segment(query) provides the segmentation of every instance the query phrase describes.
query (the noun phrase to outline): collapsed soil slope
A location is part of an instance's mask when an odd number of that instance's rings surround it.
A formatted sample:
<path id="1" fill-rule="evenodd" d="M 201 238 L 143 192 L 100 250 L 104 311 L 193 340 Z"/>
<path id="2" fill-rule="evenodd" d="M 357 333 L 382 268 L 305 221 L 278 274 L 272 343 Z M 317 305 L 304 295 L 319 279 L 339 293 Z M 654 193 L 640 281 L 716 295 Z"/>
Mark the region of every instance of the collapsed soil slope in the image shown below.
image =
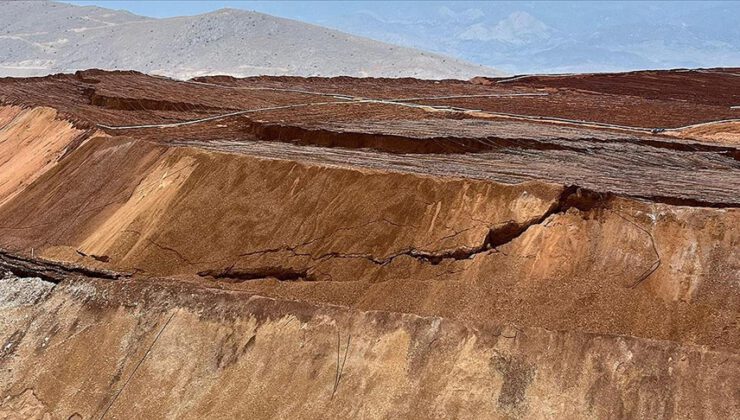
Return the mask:
<path id="1" fill-rule="evenodd" d="M 128 72 L 88 72 L 44 78 L 0 81 L 0 133 L 16 155 L 36 158 L 21 171 L 4 171 L 7 198 L 0 202 L 0 248 L 15 255 L 0 264 L 18 275 L 63 281 L 46 296 L 10 309 L 0 337 L 12 351 L 1 360 L 10 370 L 2 380 L 2 410 L 88 417 L 130 412 L 157 417 L 231 415 L 247 411 L 279 417 L 299 409 L 309 417 L 323 414 L 381 417 L 400 412 L 422 417 L 732 417 L 740 412 L 737 394 L 740 288 L 740 168 L 736 138 L 731 134 L 709 140 L 685 128 L 660 133 L 653 124 L 661 115 L 640 112 L 678 104 L 697 113 L 671 114 L 662 123 L 724 121 L 736 111 L 697 92 L 637 97 L 634 85 L 648 89 L 656 78 L 624 75 L 630 87 L 620 99 L 618 87 L 602 95 L 598 84 L 588 95 L 564 86 L 540 88 L 512 83 L 367 79 L 211 78 L 185 83 Z M 591 118 L 621 101 L 633 102 L 628 121 Z M 119 348 L 120 355 L 104 360 L 84 349 L 83 337 Z M 89 383 L 89 394 L 64 394 L 54 383 L 64 377 L 67 383 Z M 338 361 L 349 335 L 361 353 L 377 356 Z M 236 392 L 211 395 L 210 389 L 242 389 L 247 397 L 229 413 L 216 407 L 233 404 Z M 570 107 L 551 114 L 541 105 L 562 95 Z M 126 273 L 132 280 L 105 281 L 94 278 L 113 271 Z M 60 344 L 46 356 L 40 355 L 56 334 Z M 31 352 L 47 367 L 33 374 Z M 711 380 L 721 392 L 709 395 L 700 389 Z M 335 318 L 349 323 L 338 341 Z M 145 371 L 132 370 L 130 357 L 144 361 Z M 41 270 L 39 258 L 65 264 Z M 98 317 L 121 328 L 92 327 Z M 77 361 L 58 372 L 56 358 Z M 567 371 L 580 372 L 573 381 L 558 381 Z M 141 342 L 160 342 L 158 351 L 143 349 Z M 316 343 L 303 347 L 307 327 Z M 291 380 L 289 372 L 306 372 L 301 380 Z M 458 107 L 460 96 L 477 106 Z M 352 395 L 367 396 L 363 402 L 345 400 Z M 486 112 L 491 103 L 508 110 Z M 292 316 L 301 321 L 284 330 Z M 439 321 L 450 329 L 437 333 Z M 342 364 L 348 373 L 338 381 Z"/>
<path id="2" fill-rule="evenodd" d="M 0 167 L 0 205 L 19 193 L 58 160 L 66 149 L 70 145 L 84 134 L 83 130 L 76 129 L 68 122 L 56 118 L 56 110 L 49 108 L 43 108 L 23 109 L 19 107 L 8 106 L 0 108 Z"/>
<path id="3" fill-rule="evenodd" d="M 636 338 L 550 331 L 507 324 L 462 322 L 385 312 L 360 312 L 344 308 L 270 299 L 241 292 L 223 291 L 167 281 L 126 281 L 122 283 L 76 279 L 51 288 L 38 280 L 0 279 L 0 333 L 11 337 L 1 353 L 4 363 L 14 368 L 0 371 L 0 385 L 5 391 L 0 413 L 33 418 L 220 418 L 248 416 L 254 418 L 491 418 L 611 418 L 732 418 L 736 413 L 739 355 L 703 347 Z M 13 293 L 20 284 L 24 294 Z"/>

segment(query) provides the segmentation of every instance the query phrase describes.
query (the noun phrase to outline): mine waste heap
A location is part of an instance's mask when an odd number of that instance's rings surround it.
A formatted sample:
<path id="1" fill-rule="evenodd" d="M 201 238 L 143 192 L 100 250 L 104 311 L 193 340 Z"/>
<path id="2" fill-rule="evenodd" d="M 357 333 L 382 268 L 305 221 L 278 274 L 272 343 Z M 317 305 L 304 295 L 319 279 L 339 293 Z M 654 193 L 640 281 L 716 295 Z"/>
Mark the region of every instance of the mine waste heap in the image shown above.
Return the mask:
<path id="1" fill-rule="evenodd" d="M 183 81 L 131 72 L 93 70 L 29 79 L 0 79 L 0 418 L 80 419 L 201 418 L 566 418 L 727 419 L 740 418 L 740 69 L 720 69 L 448 80 L 268 77 L 206 77 Z"/>

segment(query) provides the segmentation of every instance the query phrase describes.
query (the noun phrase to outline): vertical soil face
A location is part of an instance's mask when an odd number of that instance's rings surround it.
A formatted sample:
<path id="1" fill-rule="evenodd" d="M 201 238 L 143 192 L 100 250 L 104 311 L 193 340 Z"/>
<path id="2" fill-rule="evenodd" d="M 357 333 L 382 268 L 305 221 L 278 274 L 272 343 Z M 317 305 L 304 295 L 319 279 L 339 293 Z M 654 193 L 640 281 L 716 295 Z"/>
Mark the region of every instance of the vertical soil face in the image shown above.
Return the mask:
<path id="1" fill-rule="evenodd" d="M 567 418 L 668 416 L 682 418 L 733 416 L 735 408 L 729 403 L 738 386 L 738 355 L 714 351 L 705 347 L 636 338 L 550 331 L 520 326 L 461 322 L 396 313 L 355 311 L 351 309 L 256 297 L 245 293 L 221 291 L 178 282 L 80 280 L 57 285 L 52 295 L 36 305 L 20 305 L 10 309 L 0 304 L 0 313 L 14 324 L 5 324 L 1 332 L 21 330 L 25 335 L 2 360 L 14 368 L 0 372 L 0 385 L 5 391 L 1 412 L 67 418 L 77 412 L 82 418 L 117 417 L 173 418 L 236 417 L 248 412 L 256 418 L 289 417 L 297 412 L 306 418 L 346 417 L 463 418 L 550 418 L 553 413 Z M 84 383 L 86 392 L 59 386 L 59 382 Z"/>
<path id="2" fill-rule="evenodd" d="M 563 87 L 453 82 L 278 78 L 205 80 L 196 85 L 139 75 L 95 72 L 95 80 L 62 76 L 20 82 L 0 81 L 0 97 L 12 104 L 0 108 L 0 270 L 0 335 L 0 416 L 75 418 L 136 416 L 173 418 L 238 417 L 248 412 L 267 419 L 301 413 L 303 417 L 522 418 L 588 418 L 599 417 L 730 418 L 738 416 L 740 272 L 740 174 L 732 132 L 709 138 L 705 128 L 663 135 L 603 127 L 604 121 L 586 121 L 603 86 L 592 81 L 588 100 Z M 571 103 L 569 111 L 586 122 L 514 120 L 484 110 L 490 95 L 550 93 L 554 88 Z M 636 97 L 629 117 L 639 126 L 641 103 L 692 98 L 673 92 L 673 97 Z M 372 94 L 439 102 L 421 109 L 401 100 L 369 101 Z M 449 108 L 447 96 L 481 103 L 475 113 Z M 257 119 L 262 125 L 283 127 L 276 138 L 269 129 L 256 136 L 250 128 Z M 346 103 L 283 109 L 315 99 Z M 632 89 L 653 79 L 626 75 Z M 248 107 L 277 108 L 251 115 Z M 524 112 L 512 103 L 511 115 Z M 548 102 L 541 94 L 532 103 Z"/>
<path id="3" fill-rule="evenodd" d="M 71 144 L 84 134 L 83 130 L 75 129 L 71 123 L 57 118 L 57 111 L 50 108 L 34 108 L 26 109 L 14 106 L 2 106 L 0 110 L 0 205 L 21 192 L 36 179 L 56 164 L 58 160 Z"/>
<path id="4" fill-rule="evenodd" d="M 335 168 L 182 148 L 170 148 L 128 140 L 101 138 L 91 140 L 0 211 L 0 216 L 7 224 L 1 247 L 18 250 L 34 249 L 39 256 L 98 267 L 162 277 L 176 275 L 210 286 L 230 287 L 276 297 L 341 304 L 369 310 L 386 310 L 482 321 L 490 318 L 559 330 L 577 327 L 582 331 L 631 335 L 729 347 L 740 344 L 732 328 L 740 298 L 734 290 L 740 265 L 735 249 L 740 237 L 733 227 L 739 218 L 737 209 L 690 208 L 646 203 L 542 183 L 507 185 L 463 179 L 450 179 Z M 33 202 L 56 203 L 46 208 L 33 208 Z"/>

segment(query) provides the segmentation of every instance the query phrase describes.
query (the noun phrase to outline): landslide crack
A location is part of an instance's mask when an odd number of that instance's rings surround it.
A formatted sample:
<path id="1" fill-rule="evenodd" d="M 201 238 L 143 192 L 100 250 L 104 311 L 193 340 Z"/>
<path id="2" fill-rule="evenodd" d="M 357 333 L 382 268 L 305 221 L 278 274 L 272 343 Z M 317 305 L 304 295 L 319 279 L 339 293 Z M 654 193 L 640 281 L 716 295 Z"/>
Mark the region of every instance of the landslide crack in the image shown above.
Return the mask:
<path id="1" fill-rule="evenodd" d="M 330 252 L 317 256 L 296 250 L 301 246 L 316 241 L 312 240 L 297 246 L 286 246 L 243 254 L 240 256 L 246 256 L 280 252 L 287 252 L 296 257 L 307 257 L 317 263 L 300 270 L 276 266 L 242 269 L 234 269 L 233 266 L 223 269 L 198 272 L 199 276 L 234 281 L 244 281 L 257 279 L 272 278 L 285 281 L 316 281 L 311 272 L 317 264 L 334 258 L 355 259 L 364 259 L 376 265 L 385 266 L 402 256 L 407 256 L 432 265 L 437 265 L 447 260 L 464 260 L 473 258 L 477 254 L 488 252 L 513 241 L 533 226 L 541 224 L 552 215 L 563 213 L 572 208 L 585 212 L 595 209 L 606 207 L 613 195 L 609 193 L 600 193 L 574 186 L 566 186 L 560 195 L 542 215 L 533 219 L 519 223 L 509 220 L 491 228 L 478 246 L 466 246 L 444 251 L 429 251 L 412 248 L 381 258 L 371 254 Z"/>
<path id="2" fill-rule="evenodd" d="M 301 269 L 281 266 L 262 266 L 251 268 L 234 268 L 235 263 L 226 268 L 205 270 L 197 273 L 200 277 L 209 277 L 215 280 L 238 282 L 272 278 L 282 281 L 316 281 L 317 279 L 311 271 L 320 263 L 334 258 L 363 259 L 380 266 L 388 265 L 397 258 L 407 256 L 432 265 L 437 265 L 447 260 L 457 261 L 470 259 L 479 254 L 489 252 L 514 241 L 527 231 L 530 227 L 541 224 L 554 214 L 561 214 L 573 208 L 586 212 L 600 208 L 606 208 L 613 197 L 612 193 L 600 193 L 571 185 L 564 188 L 560 195 L 542 215 L 527 221 L 517 222 L 510 220 L 491 227 L 479 245 L 475 246 L 465 246 L 443 251 L 429 251 L 412 248 L 381 258 L 371 254 L 330 252 L 317 256 L 307 252 L 299 252 L 297 249 L 304 245 L 314 242 L 313 240 L 297 246 L 284 246 L 241 254 L 240 257 L 280 252 L 287 252 L 296 257 L 306 257 L 315 262 Z M 175 252 L 176 250 L 156 244 L 160 248 Z M 193 264 L 182 257 L 184 261 Z"/>
<path id="3" fill-rule="evenodd" d="M 81 276 L 114 280 L 128 277 L 132 274 L 118 272 L 110 270 L 96 269 L 74 264 L 65 263 L 50 261 L 38 258 L 27 257 L 11 253 L 5 250 L 0 250 L 0 268 L 10 272 L 14 275 L 20 277 L 37 277 L 53 283 L 59 283 L 67 278 Z"/>
<path id="4" fill-rule="evenodd" d="M 585 212 L 598 208 L 606 207 L 613 195 L 606 193 L 600 193 L 570 185 L 565 188 L 558 199 L 553 203 L 549 209 L 540 216 L 534 219 L 520 223 L 510 220 L 491 228 L 481 244 L 475 247 L 464 247 L 439 253 L 411 250 L 394 255 L 382 261 L 372 260 L 379 263 L 384 264 L 389 263 L 398 256 L 407 255 L 436 265 L 447 259 L 460 260 L 469 259 L 476 255 L 499 247 L 511 242 L 519 237 L 531 227 L 542 223 L 551 216 L 555 214 L 561 214 L 572 208 Z"/>
<path id="5" fill-rule="evenodd" d="M 94 87 L 88 87 L 84 92 L 87 97 L 90 104 L 101 108 L 126 111 L 140 111 L 144 110 L 155 111 L 196 112 L 219 112 L 233 110 L 233 108 L 208 106 L 204 104 L 160 99 L 117 96 L 114 94 L 107 94 L 99 92 Z"/>
<path id="6" fill-rule="evenodd" d="M 248 269 L 235 269 L 231 267 L 221 270 L 207 270 L 199 272 L 198 275 L 202 277 L 211 277 L 216 280 L 221 280 L 233 282 L 238 282 L 261 279 L 274 278 L 280 281 L 315 281 L 314 277 L 308 273 L 308 269 L 298 270 L 292 268 L 279 266 L 268 266 Z"/>
<path id="7" fill-rule="evenodd" d="M 419 138 L 402 135 L 362 132 L 310 127 L 280 123 L 269 123 L 262 121 L 247 119 L 247 125 L 244 130 L 258 140 L 265 141 L 289 143 L 304 146 L 337 147 L 349 149 L 362 149 L 367 148 L 388 153 L 401 154 L 423 154 L 434 153 L 441 154 L 466 153 L 488 151 L 509 148 L 529 150 L 560 150 L 581 151 L 580 148 L 552 142 L 520 138 L 515 140 L 491 136 L 482 138 L 446 136 L 440 137 Z"/>
<path id="8" fill-rule="evenodd" d="M 437 265 L 446 260 L 462 260 L 469 259 L 480 253 L 484 253 L 511 242 L 519 237 L 532 226 L 541 224 L 548 218 L 554 214 L 561 214 L 572 208 L 585 212 L 598 208 L 606 207 L 613 196 L 609 193 L 600 193 L 575 186 L 566 186 L 557 200 L 553 202 L 549 209 L 540 216 L 534 219 L 520 223 L 510 220 L 491 228 L 480 245 L 471 247 L 462 247 L 444 251 L 428 251 L 411 248 L 381 259 L 369 254 L 346 254 L 334 252 L 327 253 L 311 259 L 321 261 L 333 258 L 362 258 L 379 265 L 387 265 L 397 258 L 403 256 L 408 256 L 433 265 Z M 306 254 L 297 254 L 293 254 L 306 256 Z"/>

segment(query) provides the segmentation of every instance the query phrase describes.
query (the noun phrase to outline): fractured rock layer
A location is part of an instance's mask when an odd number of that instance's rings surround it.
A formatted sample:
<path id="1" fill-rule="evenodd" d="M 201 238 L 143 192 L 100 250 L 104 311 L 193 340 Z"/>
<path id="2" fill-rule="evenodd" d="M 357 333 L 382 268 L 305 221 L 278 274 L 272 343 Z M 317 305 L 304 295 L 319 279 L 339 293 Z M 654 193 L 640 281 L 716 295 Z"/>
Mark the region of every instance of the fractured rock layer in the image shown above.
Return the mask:
<path id="1" fill-rule="evenodd" d="M 0 329 L 5 337 L 3 359 L 14 368 L 0 372 L 0 384 L 6 392 L 0 411 L 39 417 L 68 418 L 76 413 L 83 418 L 173 418 L 238 417 L 247 412 L 254 418 L 292 417 L 298 412 L 302 418 L 353 417 L 456 418 L 505 417 L 625 417 L 730 418 L 737 408 L 729 404 L 737 388 L 740 359 L 736 353 L 656 340 L 555 331 L 493 323 L 472 323 L 386 312 L 362 312 L 336 307 L 269 299 L 240 292 L 207 289 L 182 283 L 143 281 L 110 282 L 80 279 L 60 284 L 41 303 L 0 307 L 3 318 L 17 321 Z M 59 384 L 82 384 L 81 389 Z"/>
<path id="2" fill-rule="evenodd" d="M 418 417 L 733 417 L 737 412 L 740 285 L 740 169 L 736 139 L 731 133 L 713 137 L 691 128 L 662 133 L 651 124 L 727 119 L 731 97 L 706 98 L 672 91 L 660 97 L 636 97 L 633 89 L 654 79 L 625 75 L 625 92 L 573 76 L 573 86 L 538 86 L 539 81 L 486 82 L 273 78 L 208 78 L 182 83 L 133 72 L 93 72 L 0 82 L 0 95 L 6 104 L 0 112 L 0 147 L 36 162 L 2 174 L 0 210 L 0 266 L 18 277 L 37 277 L 60 285 L 32 302 L 10 304 L 0 337 L 11 350 L 1 361 L 11 369 L 0 380 L 0 411 L 37 415 L 97 417 L 127 413 L 158 417 L 236 416 L 247 411 L 278 418 L 300 410 L 310 418 L 324 414 L 379 417 L 401 412 Z M 661 119 L 656 113 L 642 119 L 639 109 L 661 109 L 672 101 L 697 105 L 697 114 Z M 594 121 L 600 102 L 634 103 L 636 108 Z M 118 353 L 104 359 L 84 346 L 93 339 Z M 88 384 L 89 393 L 69 394 L 55 383 Z M 571 107 L 546 114 L 557 102 Z"/>

